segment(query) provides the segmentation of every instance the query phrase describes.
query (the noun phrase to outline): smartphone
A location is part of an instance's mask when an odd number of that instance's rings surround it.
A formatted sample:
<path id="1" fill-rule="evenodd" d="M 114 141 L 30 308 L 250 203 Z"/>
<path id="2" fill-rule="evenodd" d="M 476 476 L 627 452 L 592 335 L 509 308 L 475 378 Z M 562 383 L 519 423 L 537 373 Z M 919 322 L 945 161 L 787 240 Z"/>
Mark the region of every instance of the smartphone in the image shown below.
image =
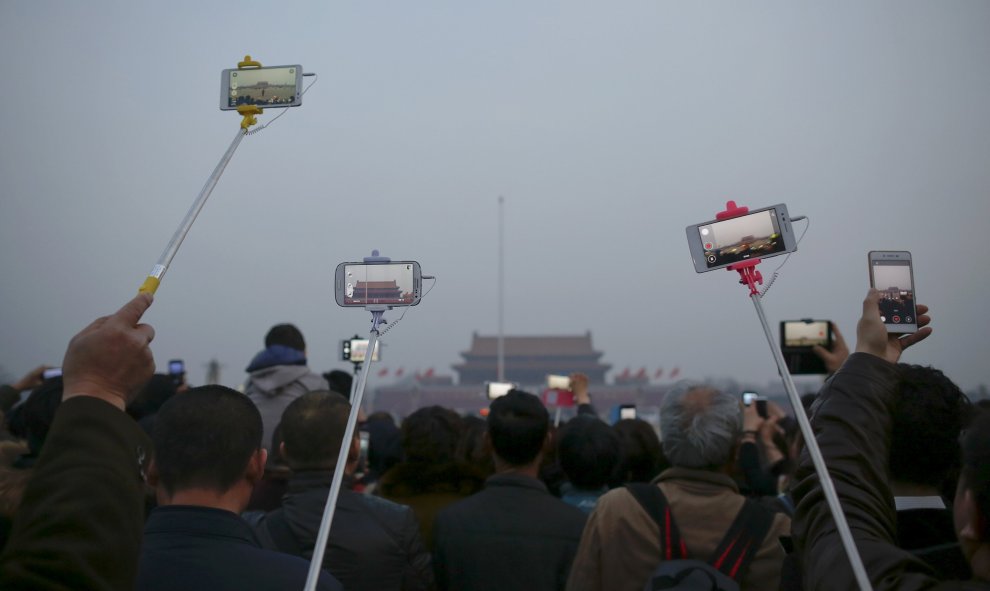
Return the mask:
<path id="1" fill-rule="evenodd" d="M 367 360 L 367 351 L 370 344 L 370 339 L 353 338 L 342 341 L 341 357 L 343 361 L 350 361 L 354 363 L 361 363 Z M 372 360 L 376 362 L 380 360 L 380 343 L 376 343 L 375 349 L 373 353 Z"/>
<path id="2" fill-rule="evenodd" d="M 796 375 L 827 374 L 824 361 L 811 351 L 815 344 L 831 351 L 833 342 L 832 326 L 830 320 L 821 320 L 803 319 L 801 320 L 789 320 L 780 322 L 780 348 L 790 373 Z"/>
<path id="3" fill-rule="evenodd" d="M 743 404 L 746 406 L 756 405 L 757 412 L 760 417 L 764 418 L 768 418 L 767 403 L 767 399 L 755 392 L 743 392 L 742 395 Z"/>
<path id="4" fill-rule="evenodd" d="M 619 411 L 619 420 L 632 419 L 636 419 L 636 405 L 621 405 Z"/>
<path id="5" fill-rule="evenodd" d="M 169 361 L 169 375 L 180 375 L 185 373 L 184 364 L 183 360 L 179 359 L 174 359 Z"/>
<path id="6" fill-rule="evenodd" d="M 571 381 L 568 376 L 556 375 L 547 375 L 547 388 L 551 389 L 571 391 Z"/>
<path id="7" fill-rule="evenodd" d="M 890 333 L 912 333 L 918 331 L 916 310 L 912 258 L 909 251 L 870 251 L 868 255 L 870 275 L 870 285 L 881 292 L 880 306 L 881 318 Z"/>
<path id="8" fill-rule="evenodd" d="M 359 433 L 359 453 L 358 470 L 363 473 L 367 472 L 369 468 L 368 463 L 368 458 L 370 446 L 370 432 L 362 429 Z"/>
<path id="9" fill-rule="evenodd" d="M 367 263 L 349 262 L 338 264 L 335 274 L 335 294 L 337 305 L 344 307 L 362 307 L 376 305 L 395 306 L 415 306 L 420 302 L 422 281 L 421 268 L 418 262 L 411 261 L 384 263 Z"/>
<path id="10" fill-rule="evenodd" d="M 691 256 L 696 272 L 700 273 L 722 268 L 753 258 L 766 258 L 795 251 L 797 246 L 785 203 L 757 210 L 741 216 L 723 220 L 716 220 L 688 226 L 686 232 Z"/>
<path id="11" fill-rule="evenodd" d="M 42 376 L 44 380 L 46 380 L 61 376 L 62 374 L 62 370 L 59 366 L 59 368 L 51 368 L 44 370 Z"/>
<path id="12" fill-rule="evenodd" d="M 486 382 L 486 392 L 488 400 L 493 400 L 507 394 L 508 392 L 517 387 L 517 385 L 513 383 L 503 382 Z"/>
<path id="13" fill-rule="evenodd" d="M 302 78 L 303 70 L 301 65 L 282 66 L 240 69 L 226 69 L 222 72 L 220 110 L 235 110 L 240 106 L 254 106 L 266 108 L 301 106 L 302 100 Z"/>

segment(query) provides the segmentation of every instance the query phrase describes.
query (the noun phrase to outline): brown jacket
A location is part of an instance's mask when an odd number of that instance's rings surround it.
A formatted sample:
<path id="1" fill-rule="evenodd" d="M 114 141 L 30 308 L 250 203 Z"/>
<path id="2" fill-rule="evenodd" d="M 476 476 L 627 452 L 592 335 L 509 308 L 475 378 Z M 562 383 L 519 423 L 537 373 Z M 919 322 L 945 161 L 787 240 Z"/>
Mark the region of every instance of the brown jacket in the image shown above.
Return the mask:
<path id="1" fill-rule="evenodd" d="M 896 546 L 896 510 L 888 479 L 887 470 L 892 424 L 891 413 L 896 400 L 898 377 L 897 366 L 867 353 L 854 353 L 824 386 L 814 406 L 811 422 L 867 573 L 875 590 L 915 591 L 925 589 L 990 589 L 988 582 L 939 582 L 930 567 L 909 552 Z M 810 457 L 806 450 L 802 455 L 793 492 L 797 505 L 794 522 L 794 539 L 802 556 L 805 590 L 855 589 L 855 579 Z"/>
<path id="2" fill-rule="evenodd" d="M 626 489 L 618 487 L 600 498 L 586 525 L 567 585 L 568 591 L 583 591 L 616 590 L 641 591 L 650 575 L 661 561 L 660 535 L 658 525 Z M 671 467 L 655 479 L 667 498 L 690 557 L 707 561 L 723 538 L 744 502 L 734 481 L 726 475 L 708 471 Z M 777 539 L 790 533 L 790 519 L 779 513 L 742 582 L 742 589 L 775 589 L 779 587 L 780 571 L 785 552 Z"/>

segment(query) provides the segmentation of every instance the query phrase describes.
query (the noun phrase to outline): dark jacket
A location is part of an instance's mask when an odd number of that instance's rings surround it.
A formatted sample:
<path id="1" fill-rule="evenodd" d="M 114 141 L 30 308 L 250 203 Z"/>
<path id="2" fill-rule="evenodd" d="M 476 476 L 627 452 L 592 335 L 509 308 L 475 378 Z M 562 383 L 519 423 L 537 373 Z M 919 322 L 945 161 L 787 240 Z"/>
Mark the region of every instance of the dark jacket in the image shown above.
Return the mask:
<path id="1" fill-rule="evenodd" d="M 430 555 L 423 543 L 415 516 L 410 508 L 384 499 L 364 495 L 348 490 L 340 490 L 325 554 L 324 568 L 334 574 L 348 591 L 426 590 L 433 587 L 433 575 Z M 290 481 L 287 494 L 283 497 L 282 508 L 269 513 L 256 527 L 258 538 L 263 547 L 300 556 L 308 559 L 312 557 L 332 479 L 333 472 L 313 471 L 296 473 Z"/>
<path id="2" fill-rule="evenodd" d="M 541 481 L 530 477 L 514 474 L 497 474 L 487 480 L 483 491 L 443 509 L 434 523 L 434 562 L 438 588 L 456 590 L 497 590 L 524 589 L 531 591 L 564 589 L 586 518 L 584 513 L 551 496 Z"/>
<path id="3" fill-rule="evenodd" d="M 74 397 L 60 405 L 14 522 L 10 539 L 0 559 L 0 589 L 27 589 L 118 590 L 133 589 L 144 517 L 142 462 L 150 449 L 150 442 L 134 421 L 122 411 L 107 402 L 91 397 Z"/>
<path id="4" fill-rule="evenodd" d="M 445 507 L 479 491 L 484 487 L 485 477 L 478 468 L 464 462 L 453 462 L 438 464 L 415 462 L 408 462 L 395 465 L 381 477 L 377 485 L 376 494 L 397 503 L 410 506 L 416 515 L 425 545 L 428 549 L 433 547 L 432 528 L 437 514 Z"/>
<path id="5" fill-rule="evenodd" d="M 856 543 L 874 588 L 903 590 L 932 589 L 990 588 L 987 583 L 938 582 L 930 567 L 908 551 L 897 547 L 895 534 L 897 520 L 887 475 L 891 428 L 891 410 L 896 396 L 897 366 L 875 356 L 856 352 L 825 385 L 813 409 L 812 424 Z M 800 460 L 794 492 L 797 505 L 793 526 L 794 539 L 802 556 L 805 589 L 856 589 L 855 579 L 831 516 L 810 457 L 805 451 Z"/>
<path id="6" fill-rule="evenodd" d="M 204 507 L 175 505 L 155 508 L 147 520 L 137 581 L 134 589 L 141 591 L 207 590 L 219 591 L 304 589 L 310 562 L 300 558 L 263 549 L 259 545 L 250 526 L 235 514 L 228 511 Z M 316 588 L 326 591 L 343 589 L 329 573 L 323 571 Z"/>

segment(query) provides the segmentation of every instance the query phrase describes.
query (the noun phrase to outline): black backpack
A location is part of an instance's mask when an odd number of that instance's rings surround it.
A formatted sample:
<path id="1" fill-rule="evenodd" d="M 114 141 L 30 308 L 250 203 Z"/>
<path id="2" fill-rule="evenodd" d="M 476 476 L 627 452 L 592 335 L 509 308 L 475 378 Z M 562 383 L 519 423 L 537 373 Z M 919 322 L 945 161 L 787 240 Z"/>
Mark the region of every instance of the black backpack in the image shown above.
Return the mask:
<path id="1" fill-rule="evenodd" d="M 642 483 L 630 483 L 625 486 L 658 525 L 663 558 L 646 583 L 645 591 L 653 591 L 669 589 L 698 590 L 738 591 L 740 581 L 746 573 L 750 563 L 760 548 L 773 523 L 774 512 L 747 498 L 725 536 L 708 562 L 688 558 L 686 546 L 675 523 L 668 501 L 657 485 Z"/>

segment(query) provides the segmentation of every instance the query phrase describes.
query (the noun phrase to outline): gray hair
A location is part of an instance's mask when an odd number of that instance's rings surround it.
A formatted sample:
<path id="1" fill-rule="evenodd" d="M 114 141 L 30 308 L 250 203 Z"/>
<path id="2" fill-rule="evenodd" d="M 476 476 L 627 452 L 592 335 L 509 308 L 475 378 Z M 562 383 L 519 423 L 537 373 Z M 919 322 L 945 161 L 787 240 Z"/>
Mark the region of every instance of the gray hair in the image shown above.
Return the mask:
<path id="1" fill-rule="evenodd" d="M 735 397 L 708 386 L 690 381 L 682 381 L 675 385 L 663 398 L 660 408 L 661 433 L 664 453 L 673 466 L 700 469 L 711 468 L 727 464 L 731 459 L 730 455 L 742 434 L 742 412 L 739 401 Z"/>

